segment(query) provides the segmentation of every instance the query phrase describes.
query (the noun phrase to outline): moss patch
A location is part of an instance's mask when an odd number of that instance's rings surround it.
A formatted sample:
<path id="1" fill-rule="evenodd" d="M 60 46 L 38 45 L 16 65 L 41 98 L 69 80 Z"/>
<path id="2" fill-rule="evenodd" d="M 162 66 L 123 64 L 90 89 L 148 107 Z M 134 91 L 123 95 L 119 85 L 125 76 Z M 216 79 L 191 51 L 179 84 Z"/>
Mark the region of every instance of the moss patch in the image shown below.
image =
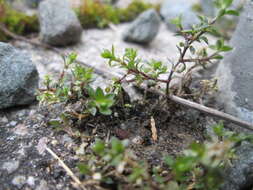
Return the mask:
<path id="1" fill-rule="evenodd" d="M 104 4 L 98 1 L 92 0 L 83 0 L 81 7 L 75 10 L 81 23 L 83 27 L 84 28 L 88 28 L 97 27 L 102 28 L 107 27 L 109 23 L 112 23 L 117 24 L 121 22 L 125 22 L 133 20 L 137 16 L 142 12 L 150 8 L 154 8 L 159 9 L 159 5 L 155 5 L 148 3 L 146 3 L 140 0 L 133 0 L 131 4 L 126 8 L 118 8 L 111 6 L 113 5 Z"/>
<path id="2" fill-rule="evenodd" d="M 37 16 L 28 16 L 23 13 L 17 11 L 13 9 L 8 5 L 5 2 L 5 0 L 0 0 L 0 23 L 5 25 L 7 28 L 7 29 L 16 34 L 21 35 L 26 35 L 32 33 L 38 32 L 39 30 L 39 24 Z M 10 38 L 0 31 L 0 41 L 6 41 L 10 39 Z"/>
<path id="3" fill-rule="evenodd" d="M 130 3 L 128 7 L 124 8 L 117 8 L 111 5 L 102 3 L 97 0 L 83 0 L 82 4 L 79 8 L 75 9 L 75 10 L 83 28 L 103 28 L 107 27 L 109 23 L 119 24 L 118 23 L 131 21 L 136 18 L 139 14 L 148 9 L 153 8 L 159 10 L 160 5 L 155 5 L 148 3 L 143 2 L 145 1 L 139 0 L 134 0 Z M 17 11 L 10 7 L 4 0 L 0 0 L 0 23 L 6 25 L 7 29 L 16 34 L 24 36 L 31 33 L 39 33 L 39 23 L 37 15 L 32 16 L 28 16 L 23 13 Z M 3 32 L 0 31 L 0 41 L 6 41 L 10 40 L 10 37 L 6 36 Z"/>

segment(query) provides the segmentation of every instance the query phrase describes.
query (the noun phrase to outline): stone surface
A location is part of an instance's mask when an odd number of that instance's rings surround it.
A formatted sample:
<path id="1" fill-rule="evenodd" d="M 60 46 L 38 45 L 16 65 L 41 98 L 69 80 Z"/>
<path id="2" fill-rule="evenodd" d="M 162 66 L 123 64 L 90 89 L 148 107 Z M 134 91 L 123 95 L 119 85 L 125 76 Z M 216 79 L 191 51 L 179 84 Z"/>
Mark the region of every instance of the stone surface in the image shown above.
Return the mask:
<path id="1" fill-rule="evenodd" d="M 7 171 L 8 173 L 9 174 L 10 174 L 17 170 L 19 166 L 19 161 L 12 160 L 14 161 L 9 161 L 4 163 L 2 167 L 2 169 Z"/>
<path id="2" fill-rule="evenodd" d="M 103 3 L 110 4 L 114 4 L 118 2 L 118 0 L 102 0 Z"/>
<path id="3" fill-rule="evenodd" d="M 214 5 L 214 0 L 200 0 L 201 6 L 203 11 L 205 15 L 210 16 L 215 16 L 217 10 Z M 245 1 L 246 0 L 234 0 L 232 5 L 231 8 L 234 9 L 240 9 L 243 5 Z"/>
<path id="4" fill-rule="evenodd" d="M 237 190 L 248 189 L 252 189 L 253 185 L 253 145 L 251 144 L 244 143 L 241 147 L 239 147 L 236 153 L 237 157 L 238 156 L 234 163 L 232 167 L 227 169 L 224 174 L 225 176 L 225 181 L 221 190 Z"/>
<path id="5" fill-rule="evenodd" d="M 171 24 L 171 19 L 173 19 L 181 15 L 182 15 L 182 24 L 184 29 L 188 29 L 191 28 L 192 25 L 200 23 L 196 15 L 192 9 L 192 4 L 190 1 L 186 0 L 176 0 L 178 1 L 170 0 L 165 0 L 162 5 L 160 11 L 160 13 L 167 25 L 170 30 L 174 31 L 177 29 L 175 25 Z"/>
<path id="6" fill-rule="evenodd" d="M 21 105 L 26 105 L 32 103 L 35 99 L 34 95 L 36 90 L 38 86 L 38 79 L 39 79 L 37 70 L 35 66 L 32 62 L 29 56 L 16 49 L 12 46 L 8 44 L 0 42 L 0 109 Z"/>
<path id="7" fill-rule="evenodd" d="M 249 53 L 253 51 L 253 38 L 252 34 L 253 28 L 253 2 L 249 1 L 245 6 L 245 10 L 241 15 L 237 28 L 231 40 L 230 44 L 234 49 L 230 52 L 226 54 L 222 64 L 220 64 L 217 70 L 216 74 L 218 78 L 218 85 L 220 92 L 218 99 L 221 103 L 223 103 L 227 112 L 236 115 L 242 119 L 253 123 L 253 100 L 252 96 L 253 92 L 253 66 L 252 62 L 253 58 L 253 53 Z"/>
<path id="8" fill-rule="evenodd" d="M 126 41 L 134 42 L 139 43 L 150 43 L 157 35 L 159 31 L 160 23 L 160 19 L 157 13 L 154 9 L 151 9 L 146 11 L 137 17 L 137 19 L 132 22 L 126 29 L 123 34 L 123 39 Z"/>
<path id="9" fill-rule="evenodd" d="M 24 176 L 17 176 L 13 178 L 12 183 L 12 184 L 20 189 L 23 187 L 26 182 L 26 177 Z"/>
<path id="10" fill-rule="evenodd" d="M 28 7 L 34 8 L 38 7 L 39 3 L 43 0 L 25 0 L 25 4 L 26 3 Z"/>
<path id="11" fill-rule="evenodd" d="M 76 14 L 74 12 L 71 8 L 67 0 L 46 0 L 42 2 L 41 2 L 39 6 L 39 12 L 40 30 L 40 34 L 42 41 L 51 45 L 56 46 L 63 46 L 76 43 L 80 41 L 81 36 L 82 32 L 82 28 L 78 19 L 77 18 Z"/>

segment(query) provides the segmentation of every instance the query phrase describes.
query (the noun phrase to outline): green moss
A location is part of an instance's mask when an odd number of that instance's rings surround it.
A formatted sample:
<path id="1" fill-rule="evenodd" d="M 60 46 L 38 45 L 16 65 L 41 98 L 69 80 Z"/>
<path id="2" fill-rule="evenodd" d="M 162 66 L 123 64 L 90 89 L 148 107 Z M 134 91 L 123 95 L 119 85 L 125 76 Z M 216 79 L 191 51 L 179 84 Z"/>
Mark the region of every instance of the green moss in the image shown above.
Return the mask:
<path id="1" fill-rule="evenodd" d="M 200 3 L 196 3 L 192 5 L 192 10 L 198 13 L 203 13 L 203 11 L 202 7 Z"/>
<path id="2" fill-rule="evenodd" d="M 141 0 L 133 0 L 128 7 L 124 8 L 117 8 L 109 4 L 104 4 L 97 0 L 83 0 L 82 5 L 75 10 L 80 21 L 84 29 L 85 28 L 103 28 L 107 27 L 109 23 L 117 24 L 123 22 L 127 22 L 132 20 L 138 16 L 139 14 L 148 9 L 151 8 L 159 9 L 159 5 L 153 5 L 145 2 Z M 11 8 L 6 2 L 5 0 L 0 0 L 0 23 L 4 24 L 10 31 L 14 33 L 23 36 L 32 33 L 37 33 L 39 30 L 39 24 L 38 19 L 36 15 L 32 16 L 28 16 Z M 0 31 L 0 41 L 6 41 L 10 39 L 10 38 Z"/>
<path id="3" fill-rule="evenodd" d="M 118 15 L 118 11 L 113 7 L 111 5 L 103 4 L 102 3 L 98 1 L 88 0 L 83 0 L 82 5 L 76 10 L 77 14 L 78 17 L 83 27 L 83 28 L 87 28 L 98 27 L 102 28 L 108 25 L 108 22 L 119 23 Z"/>
<path id="4" fill-rule="evenodd" d="M 109 23 L 112 23 L 117 24 L 121 22 L 125 22 L 133 20 L 137 16 L 142 12 L 150 8 L 156 8 L 156 9 L 160 6 L 156 6 L 148 3 L 144 3 L 143 1 L 139 0 L 133 0 L 131 4 L 126 8 L 120 8 L 112 7 L 114 6 L 108 4 L 104 4 L 98 1 L 92 0 L 83 0 L 81 7 L 76 10 L 79 19 L 83 27 L 84 28 L 88 28 L 97 27 L 102 28 L 107 27 Z"/>
<path id="5" fill-rule="evenodd" d="M 147 9 L 154 8 L 158 10 L 160 7 L 160 5 L 155 5 L 148 3 L 143 2 L 145 1 L 137 0 L 133 0 L 131 4 L 126 8 L 125 9 L 121 9 L 119 10 L 120 14 L 119 13 L 120 21 L 122 22 L 126 22 L 131 21 L 136 18 L 139 14 L 147 10 Z"/>
<path id="6" fill-rule="evenodd" d="M 7 29 L 16 34 L 21 35 L 25 35 L 39 31 L 39 24 L 37 16 L 28 16 L 11 8 L 11 7 L 4 2 L 4 0 L 0 0 L 0 23 L 4 24 L 7 28 Z M 10 39 L 11 38 L 7 36 L 2 32 L 0 30 L 0 41 L 6 41 Z"/>

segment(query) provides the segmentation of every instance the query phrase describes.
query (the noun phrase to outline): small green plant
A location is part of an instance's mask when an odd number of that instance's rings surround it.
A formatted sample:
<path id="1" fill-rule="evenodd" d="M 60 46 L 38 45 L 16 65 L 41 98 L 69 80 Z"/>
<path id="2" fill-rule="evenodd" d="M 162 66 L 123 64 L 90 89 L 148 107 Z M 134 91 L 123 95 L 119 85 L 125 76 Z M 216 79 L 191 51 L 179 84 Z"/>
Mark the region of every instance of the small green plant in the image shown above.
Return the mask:
<path id="1" fill-rule="evenodd" d="M 61 102 L 72 103 L 81 102 L 82 108 L 82 112 L 80 113 L 85 115 L 90 114 L 95 115 L 98 111 L 103 114 L 108 115 L 112 113 L 110 108 L 112 107 L 121 91 L 121 83 L 125 82 L 141 84 L 144 82 L 148 82 L 152 86 L 159 86 L 161 82 L 166 85 L 165 93 L 169 96 L 171 81 L 177 77 L 176 73 L 182 73 L 181 84 L 173 92 L 180 96 L 184 95 L 193 96 L 197 96 L 189 88 L 192 71 L 197 67 L 201 67 L 205 68 L 207 64 L 223 58 L 222 53 L 233 49 L 225 44 L 223 39 L 218 39 L 216 44 L 209 44 L 208 39 L 205 35 L 207 33 L 216 31 L 213 25 L 216 21 L 226 15 L 237 15 L 237 12 L 228 8 L 232 2 L 231 0 L 219 0 L 216 5 L 220 8 L 215 18 L 209 19 L 203 16 L 199 16 L 199 24 L 192 26 L 192 29 L 184 30 L 182 26 L 182 19 L 180 16 L 171 21 L 179 28 L 178 34 L 184 38 L 184 42 L 180 42 L 177 46 L 179 53 L 179 58 L 175 63 L 171 62 L 172 68 L 169 70 L 167 66 L 158 60 L 144 61 L 138 57 L 137 50 L 127 48 L 123 56 L 116 56 L 114 47 L 110 50 L 104 50 L 101 55 L 103 58 L 107 59 L 110 66 L 116 66 L 125 70 L 125 74 L 122 78 L 114 80 L 114 82 L 110 88 L 106 88 L 106 94 L 101 88 L 93 89 L 90 84 L 92 81 L 92 70 L 81 66 L 75 63 L 76 55 L 74 54 L 69 55 L 64 61 L 64 69 L 59 78 L 58 81 L 53 82 L 50 77 L 46 77 L 44 83 L 47 89 L 40 91 L 39 99 L 41 103 L 46 102 L 52 103 Z M 204 86 L 198 96 L 203 96 L 205 93 L 205 89 L 210 90 L 210 84 Z M 194 47 L 195 43 L 202 43 L 206 44 L 203 48 L 197 49 Z M 69 69 L 71 76 L 69 78 L 66 74 Z M 191 67 L 187 67 L 187 63 L 192 63 Z M 215 85 L 213 85 L 212 89 L 215 89 Z M 163 78 L 167 75 L 167 79 Z"/>
<path id="2" fill-rule="evenodd" d="M 182 17 L 180 16 L 170 21 L 177 26 L 178 30 L 177 35 L 183 37 L 184 41 L 179 43 L 177 46 L 179 53 L 179 59 L 175 62 L 170 62 L 171 68 L 169 72 L 167 66 L 159 61 L 152 60 L 151 62 L 144 63 L 141 59 L 137 58 L 137 51 L 133 49 L 126 49 L 125 54 L 121 57 L 115 55 L 114 47 L 110 50 L 104 50 L 101 56 L 108 60 L 109 66 L 116 66 L 125 69 L 126 73 L 118 82 L 129 81 L 138 83 L 139 84 L 145 81 L 151 81 L 158 85 L 160 83 L 166 83 L 166 94 L 169 95 L 169 92 L 171 81 L 179 77 L 175 73 L 181 73 L 183 74 L 180 85 L 177 90 L 177 95 L 181 96 L 186 94 L 185 89 L 189 89 L 189 82 L 191 79 L 191 75 L 193 70 L 198 67 L 206 68 L 207 65 L 223 58 L 222 53 L 232 50 L 232 48 L 224 43 L 224 39 L 218 39 L 216 44 L 210 44 L 205 34 L 210 33 L 216 33 L 216 29 L 213 25 L 221 18 L 225 15 L 239 15 L 236 11 L 228 9 L 232 2 L 231 0 L 220 0 L 216 2 L 219 9 L 219 11 L 214 19 L 210 19 L 204 16 L 198 16 L 199 20 L 199 24 L 192 26 L 192 29 L 185 30 L 182 25 Z M 195 43 L 202 43 L 204 47 L 196 50 Z M 167 79 L 165 80 L 159 76 L 167 74 Z M 191 63 L 193 64 L 187 68 L 187 63 Z M 125 79 L 133 77 L 130 81 Z"/>
<path id="3" fill-rule="evenodd" d="M 191 78 L 191 74 L 194 69 L 198 67 L 206 68 L 206 65 L 222 58 L 222 53 L 233 49 L 226 45 L 223 39 L 218 39 L 215 44 L 210 44 L 205 34 L 210 33 L 217 33 L 213 25 L 225 15 L 237 15 L 236 11 L 228 9 L 233 0 L 218 0 L 217 4 L 219 11 L 215 18 L 211 19 L 199 15 L 199 23 L 188 30 L 183 29 L 181 16 L 171 21 L 178 27 L 178 31 L 177 35 L 183 37 L 184 41 L 178 44 L 179 57 L 176 62 L 171 62 L 171 69 L 159 60 L 144 61 L 138 57 L 137 50 L 130 48 L 126 49 L 123 56 L 116 55 L 114 47 L 109 50 L 104 50 L 101 55 L 103 58 L 107 59 L 109 65 L 119 67 L 125 71 L 125 75 L 120 78 L 115 80 L 109 87 L 103 90 L 99 87 L 96 88 L 92 87 L 93 75 L 93 70 L 82 66 L 76 62 L 77 54 L 71 54 L 64 58 L 64 68 L 58 79 L 54 80 L 47 75 L 44 81 L 45 89 L 40 89 L 38 93 L 38 98 L 41 104 L 46 103 L 57 103 L 62 102 L 68 105 L 77 105 L 79 109 L 74 109 L 66 111 L 69 114 L 80 120 L 88 116 L 97 114 L 112 115 L 112 107 L 116 104 L 121 92 L 121 85 L 123 82 L 140 84 L 147 83 L 151 86 L 158 86 L 162 83 L 166 85 L 164 92 L 167 95 L 174 92 L 178 95 L 193 95 L 185 89 L 189 88 L 189 83 L 185 83 Z M 110 187 L 118 189 L 164 189 L 183 190 L 187 189 L 214 190 L 218 189 L 222 183 L 222 170 L 233 156 L 234 148 L 244 140 L 252 141 L 253 137 L 249 135 L 243 135 L 225 131 L 222 125 L 218 125 L 214 127 L 214 131 L 217 136 L 204 143 L 193 143 L 190 147 L 175 158 L 168 156 L 164 159 L 164 165 L 154 166 L 150 165 L 144 161 L 140 161 L 133 153 L 127 149 L 127 141 L 120 141 L 113 138 L 108 144 L 98 139 L 94 144 L 91 150 L 80 156 L 80 162 L 78 166 L 80 173 L 84 175 L 84 184 L 95 189 Z M 177 77 L 175 73 L 182 73 L 182 81 L 176 91 L 171 91 L 171 81 Z M 203 48 L 197 49 L 194 43 L 201 43 L 206 45 Z M 205 88 L 215 88 L 214 86 L 205 81 Z M 187 67 L 187 63 L 193 63 L 191 67 Z M 61 117 L 64 121 L 66 115 L 62 114 Z M 54 121 L 56 125 L 60 125 L 58 121 Z"/>
<path id="4" fill-rule="evenodd" d="M 84 29 L 85 28 L 97 27 L 102 28 L 107 27 L 109 23 L 112 23 L 117 24 L 121 22 L 125 22 L 133 20 L 137 15 L 146 10 L 152 7 L 153 7 L 153 5 L 146 3 L 140 0 L 133 0 L 127 8 L 118 8 L 113 6 L 109 4 L 105 4 L 99 1 L 89 0 L 83 0 L 81 6 L 77 9 L 76 10 L 78 17 Z"/>
<path id="5" fill-rule="evenodd" d="M 11 8 L 5 1 L 6 0 L 0 0 L 0 24 L 2 24 L 10 31 L 16 34 L 21 35 L 26 35 L 32 33 L 37 33 L 39 30 L 39 23 L 37 17 L 38 16 L 28 16 Z M 9 36 L 7 36 L 2 32 L 0 30 L 0 41 L 5 41 L 9 40 Z"/>
<path id="6" fill-rule="evenodd" d="M 234 158 L 234 147 L 240 142 L 247 140 L 252 142 L 253 136 L 251 135 L 237 134 L 230 131 L 225 131 L 224 126 L 220 124 L 213 127 L 216 136 L 204 143 L 194 143 L 180 155 L 175 158 L 169 156 L 165 156 L 164 161 L 164 167 L 150 165 L 144 161 L 138 160 L 136 156 L 127 148 L 128 144 L 128 140 L 121 141 L 114 138 L 107 144 L 101 140 L 97 140 L 92 147 L 92 151 L 90 154 L 80 155 L 81 162 L 77 166 L 81 174 L 85 175 L 84 183 L 93 187 L 97 184 L 97 189 L 104 185 L 116 187 L 119 189 L 124 189 L 124 186 L 133 189 L 157 189 L 161 190 L 165 189 L 180 190 L 192 189 L 213 190 L 217 190 L 223 182 L 223 171 L 225 167 L 229 165 L 231 159 Z"/>
<path id="7" fill-rule="evenodd" d="M 84 67 L 75 62 L 77 55 L 73 53 L 64 58 L 64 68 L 60 75 L 58 79 L 54 81 L 50 76 L 45 76 L 44 84 L 46 88 L 44 89 L 40 89 L 37 97 L 41 104 L 46 103 L 57 103 L 62 102 L 68 104 L 73 104 L 79 102 L 81 105 L 81 113 L 75 113 L 74 109 L 72 115 L 75 115 L 79 117 L 89 115 L 89 114 L 96 115 L 98 109 L 101 114 L 108 115 L 112 114 L 110 108 L 114 105 L 115 99 L 115 94 L 111 93 L 105 93 L 99 86 L 95 89 L 90 85 L 93 80 L 93 70 L 89 68 Z"/>

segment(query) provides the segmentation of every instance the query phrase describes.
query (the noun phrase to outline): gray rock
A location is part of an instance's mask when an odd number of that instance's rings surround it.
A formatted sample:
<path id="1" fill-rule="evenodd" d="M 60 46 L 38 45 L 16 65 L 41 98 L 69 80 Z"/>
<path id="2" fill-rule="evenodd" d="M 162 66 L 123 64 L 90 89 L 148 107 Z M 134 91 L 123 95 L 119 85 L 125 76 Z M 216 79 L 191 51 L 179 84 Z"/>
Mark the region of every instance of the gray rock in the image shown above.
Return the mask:
<path id="1" fill-rule="evenodd" d="M 102 0 L 103 3 L 110 4 L 114 4 L 118 2 L 118 0 Z"/>
<path id="2" fill-rule="evenodd" d="M 2 167 L 3 170 L 7 170 L 8 174 L 10 174 L 17 170 L 19 166 L 19 161 L 12 160 L 14 161 L 5 162 Z"/>
<path id="3" fill-rule="evenodd" d="M 216 10 L 214 5 L 214 1 L 212 0 L 200 0 L 202 11 L 203 9 L 203 13 L 207 16 L 211 16 L 212 17 L 216 14 Z"/>
<path id="4" fill-rule="evenodd" d="M 214 0 L 200 0 L 201 5 L 203 12 L 205 15 L 213 17 L 216 14 L 217 10 L 214 4 Z M 246 0 L 234 0 L 231 7 L 233 9 L 240 9 L 243 5 L 245 1 Z"/>
<path id="5" fill-rule="evenodd" d="M 160 19 L 157 13 L 154 9 L 151 9 L 146 11 L 137 17 L 137 19 L 132 22 L 126 29 L 123 34 L 123 39 L 126 41 L 139 43 L 144 44 L 149 43 L 155 38 L 159 31 L 160 23 Z"/>
<path id="6" fill-rule="evenodd" d="M 236 153 L 238 157 L 237 156 L 238 159 L 234 162 L 232 167 L 227 169 L 224 174 L 225 176 L 225 181 L 222 187 L 221 186 L 221 190 L 234 190 L 251 189 L 253 186 L 253 145 L 244 143 L 244 144 L 239 147 Z"/>
<path id="7" fill-rule="evenodd" d="M 252 33 L 253 29 L 253 2 L 249 1 L 245 6 L 245 10 L 240 17 L 238 25 L 234 34 L 231 40 L 230 44 L 234 49 L 230 52 L 226 54 L 223 63 L 221 63 L 217 69 L 216 74 L 218 78 L 218 85 L 220 93 L 217 99 L 220 103 L 223 103 L 227 112 L 237 116 L 244 120 L 248 121 L 253 123 L 253 100 L 252 96 L 253 92 L 253 66 L 252 62 L 253 58 L 253 54 L 251 53 L 253 50 L 253 37 Z"/>
<path id="8" fill-rule="evenodd" d="M 40 31 L 40 35 L 42 39 L 42 41 L 48 44 L 55 46 L 63 46 L 76 43 L 80 41 L 81 36 L 82 32 L 82 28 L 80 23 L 76 15 L 72 9 L 71 8 L 67 0 L 46 0 L 42 2 L 41 2 L 39 6 L 39 13 Z"/>
<path id="9" fill-rule="evenodd" d="M 23 53 L 12 46 L 8 44 L 0 42 L 0 109 L 21 105 L 27 105 L 32 103 L 35 99 L 35 93 L 38 86 L 38 82 L 39 78 L 38 73 L 36 67 L 32 63 L 31 59 L 28 55 Z"/>
<path id="10" fill-rule="evenodd" d="M 39 185 L 39 186 L 36 187 L 36 190 L 49 190 L 47 183 L 45 180 L 41 180 L 41 181 Z"/>
<path id="11" fill-rule="evenodd" d="M 43 0 L 25 0 L 26 5 L 31 8 L 35 8 L 38 7 L 39 3 Z"/>
<path id="12" fill-rule="evenodd" d="M 15 176 L 12 181 L 12 184 L 16 186 L 20 189 L 25 185 L 26 181 L 26 177 L 24 176 Z"/>
<path id="13" fill-rule="evenodd" d="M 181 15 L 182 15 L 182 24 L 184 29 L 190 29 L 192 25 L 198 24 L 199 22 L 199 21 L 196 15 L 193 11 L 192 8 L 192 4 L 190 1 L 186 0 L 176 0 L 178 1 L 170 0 L 165 0 L 162 5 L 160 11 L 160 13 L 162 17 L 166 23 L 169 29 L 173 31 L 176 31 L 177 29 L 175 25 L 171 24 L 171 20 Z"/>

